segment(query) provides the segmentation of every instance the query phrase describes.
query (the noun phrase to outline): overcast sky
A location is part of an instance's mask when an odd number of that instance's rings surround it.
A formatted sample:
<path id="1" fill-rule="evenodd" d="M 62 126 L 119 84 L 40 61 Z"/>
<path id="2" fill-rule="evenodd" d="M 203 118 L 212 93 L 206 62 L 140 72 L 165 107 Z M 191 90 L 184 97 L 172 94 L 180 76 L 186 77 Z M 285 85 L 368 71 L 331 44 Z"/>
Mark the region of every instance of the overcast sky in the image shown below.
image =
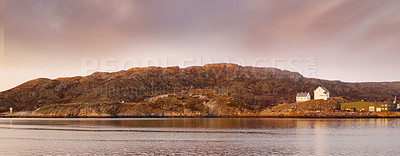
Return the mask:
<path id="1" fill-rule="evenodd" d="M 399 61 L 400 53 L 400 0 L 244 0 L 107 0 L 0 0 L 0 91 L 9 89 L 29 80 L 40 77 L 51 78 L 85 75 L 94 71 L 115 71 L 137 66 L 157 65 L 164 66 L 180 65 L 181 67 L 208 63 L 229 62 L 255 66 L 271 66 L 299 72 L 308 77 L 355 82 L 362 81 L 400 81 Z"/>

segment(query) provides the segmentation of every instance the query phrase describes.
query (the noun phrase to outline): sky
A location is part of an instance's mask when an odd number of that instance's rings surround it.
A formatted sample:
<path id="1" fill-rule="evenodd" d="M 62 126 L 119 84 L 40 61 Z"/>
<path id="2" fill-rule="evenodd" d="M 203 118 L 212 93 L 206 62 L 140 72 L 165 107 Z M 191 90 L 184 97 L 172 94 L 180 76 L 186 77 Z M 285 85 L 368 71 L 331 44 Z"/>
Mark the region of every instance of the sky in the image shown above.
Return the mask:
<path id="1" fill-rule="evenodd" d="M 307 77 L 350 82 L 383 81 L 400 81 L 399 63 L 400 51 L 400 0 L 245 0 L 144 0 L 67 0 L 0 0 L 0 91 L 6 90 L 33 79 L 42 77 L 49 78 L 83 76 L 99 71 L 111 72 L 135 67 L 156 66 L 178 66 L 183 67 L 223 62 L 240 64 L 245 66 L 272 67 L 298 72 Z"/>

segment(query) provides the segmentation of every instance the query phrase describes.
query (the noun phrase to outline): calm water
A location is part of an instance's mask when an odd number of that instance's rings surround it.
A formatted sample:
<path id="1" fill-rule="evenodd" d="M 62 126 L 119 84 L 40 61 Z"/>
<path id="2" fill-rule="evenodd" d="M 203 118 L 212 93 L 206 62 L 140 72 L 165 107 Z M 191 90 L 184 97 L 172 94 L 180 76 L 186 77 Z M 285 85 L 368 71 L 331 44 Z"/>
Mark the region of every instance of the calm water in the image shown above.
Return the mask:
<path id="1" fill-rule="evenodd" d="M 400 119 L 247 119 L 171 119 L 166 119 L 0 119 L 0 155 L 97 155 L 101 154 L 110 155 L 157 155 L 161 154 L 168 155 L 174 154 L 181 155 L 400 155 Z"/>

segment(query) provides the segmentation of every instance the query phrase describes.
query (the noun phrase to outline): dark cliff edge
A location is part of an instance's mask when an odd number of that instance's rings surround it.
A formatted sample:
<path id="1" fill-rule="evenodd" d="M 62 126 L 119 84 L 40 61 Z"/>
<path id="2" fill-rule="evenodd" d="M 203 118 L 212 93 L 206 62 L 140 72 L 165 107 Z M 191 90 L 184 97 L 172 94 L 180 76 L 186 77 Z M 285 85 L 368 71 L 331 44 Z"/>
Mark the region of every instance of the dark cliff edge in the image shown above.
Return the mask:
<path id="1" fill-rule="evenodd" d="M 294 103 L 296 92 L 312 92 L 316 87 L 323 85 L 330 90 L 332 96 L 339 96 L 348 101 L 357 101 L 363 99 L 367 101 L 390 101 L 400 93 L 400 82 L 381 82 L 349 83 L 338 81 L 330 81 L 304 77 L 298 73 L 280 70 L 275 68 L 245 67 L 234 64 L 221 63 L 190 67 L 186 68 L 172 67 L 163 68 L 159 67 L 133 68 L 129 70 L 110 73 L 98 72 L 88 76 L 52 79 L 46 79 L 42 78 L 29 81 L 12 89 L 0 93 L 0 112 L 7 112 L 9 107 L 13 107 L 15 112 L 27 112 L 32 115 L 41 115 L 84 116 L 214 116 L 257 116 L 261 114 L 275 116 L 283 115 L 274 115 L 273 108 L 279 104 Z M 199 98 L 195 97 L 188 97 L 188 92 L 194 89 L 200 89 L 217 91 L 213 96 Z M 206 105 L 211 101 L 218 101 L 222 107 L 212 108 Z M 149 99 L 163 95 L 171 95 L 169 99 L 162 98 L 149 102 Z M 227 103 L 231 100 L 239 105 Z M 60 110 L 70 110 L 64 113 Z M 178 98 L 187 98 L 178 100 Z"/>

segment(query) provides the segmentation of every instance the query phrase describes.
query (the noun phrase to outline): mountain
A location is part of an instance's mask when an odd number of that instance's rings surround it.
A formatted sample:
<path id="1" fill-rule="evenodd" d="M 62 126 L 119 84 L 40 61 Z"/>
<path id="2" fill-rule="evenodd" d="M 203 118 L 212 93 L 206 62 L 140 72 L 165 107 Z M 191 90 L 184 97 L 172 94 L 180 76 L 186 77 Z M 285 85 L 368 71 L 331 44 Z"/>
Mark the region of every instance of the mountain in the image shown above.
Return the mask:
<path id="1" fill-rule="evenodd" d="M 332 96 L 339 96 L 349 101 L 355 101 L 363 99 L 367 101 L 392 101 L 395 96 L 400 95 L 400 82 L 380 82 L 358 83 L 349 83 L 338 81 L 330 81 L 304 77 L 298 73 L 272 68 L 267 68 L 243 66 L 222 63 L 220 64 L 210 64 L 202 66 L 194 66 L 185 68 L 173 67 L 162 68 L 156 67 L 134 68 L 127 70 L 112 73 L 98 72 L 88 76 L 67 78 L 49 79 L 42 78 L 29 81 L 12 89 L 0 93 L 0 112 L 7 111 L 11 105 L 16 111 L 30 110 L 34 110 L 40 107 L 55 104 L 79 103 L 81 104 L 97 102 L 102 102 L 123 101 L 129 103 L 137 103 L 142 102 L 149 98 L 159 95 L 168 94 L 187 91 L 191 89 L 212 89 L 227 95 L 227 97 L 243 102 L 249 105 L 255 105 L 263 107 L 269 107 L 279 104 L 295 102 L 295 96 L 297 92 L 308 92 L 312 93 L 314 89 L 321 85 L 330 90 Z"/>

